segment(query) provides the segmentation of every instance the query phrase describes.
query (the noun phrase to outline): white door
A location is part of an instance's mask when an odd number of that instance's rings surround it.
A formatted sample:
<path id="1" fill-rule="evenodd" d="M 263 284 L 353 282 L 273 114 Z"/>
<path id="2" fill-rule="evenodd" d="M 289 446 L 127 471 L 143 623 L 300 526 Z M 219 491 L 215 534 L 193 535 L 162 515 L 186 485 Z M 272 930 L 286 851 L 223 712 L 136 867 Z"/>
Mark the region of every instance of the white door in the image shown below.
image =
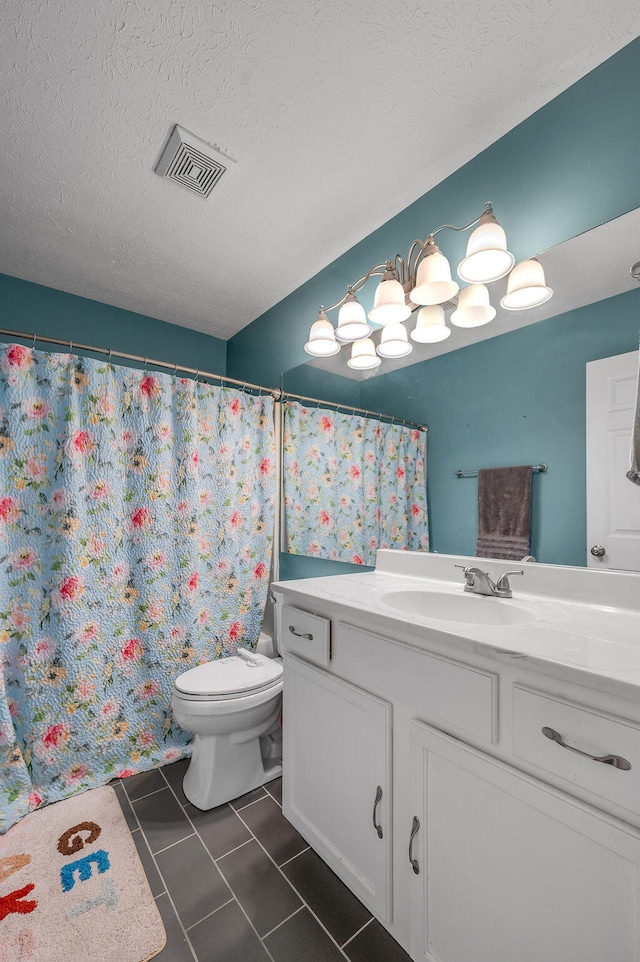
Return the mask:
<path id="1" fill-rule="evenodd" d="M 631 432 L 635 407 L 638 372 L 638 351 L 587 363 L 587 566 L 594 567 L 640 571 L 640 487 L 632 483 L 625 477 L 630 465 Z"/>
<path id="2" fill-rule="evenodd" d="M 418 962 L 638 962 L 640 958 L 640 833 L 546 785 L 419 722 L 413 722 L 411 738 L 414 813 L 419 822 L 410 850 L 416 866 L 405 863 L 412 882 L 411 957 Z"/>
<path id="3" fill-rule="evenodd" d="M 391 842 L 391 704 L 307 664 L 290 655 L 284 655 L 283 748 L 283 813 L 333 870 L 374 914 L 383 921 L 391 921 L 390 847 Z"/>

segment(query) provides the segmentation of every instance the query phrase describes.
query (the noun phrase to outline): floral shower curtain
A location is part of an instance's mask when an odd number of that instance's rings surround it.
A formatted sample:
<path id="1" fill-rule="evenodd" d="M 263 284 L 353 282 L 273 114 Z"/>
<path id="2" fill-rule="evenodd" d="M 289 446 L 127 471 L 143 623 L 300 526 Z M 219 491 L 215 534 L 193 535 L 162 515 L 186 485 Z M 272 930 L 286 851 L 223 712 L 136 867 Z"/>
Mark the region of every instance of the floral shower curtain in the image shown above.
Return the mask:
<path id="1" fill-rule="evenodd" d="M 174 678 L 185 669 L 257 642 L 266 598 L 271 554 L 275 484 L 272 399 L 175 377 L 131 369 L 66 354 L 40 352 L 15 344 L 0 347 L 0 831 L 32 808 L 190 753 L 189 736 L 174 723 L 169 705 Z"/>
<path id="2" fill-rule="evenodd" d="M 286 548 L 290 553 L 309 555 L 358 564 L 374 565 L 377 548 L 428 550 L 429 543 L 426 492 L 426 432 L 393 423 L 385 423 L 376 419 L 303 406 L 296 402 L 286 402 L 284 425 L 284 485 Z"/>

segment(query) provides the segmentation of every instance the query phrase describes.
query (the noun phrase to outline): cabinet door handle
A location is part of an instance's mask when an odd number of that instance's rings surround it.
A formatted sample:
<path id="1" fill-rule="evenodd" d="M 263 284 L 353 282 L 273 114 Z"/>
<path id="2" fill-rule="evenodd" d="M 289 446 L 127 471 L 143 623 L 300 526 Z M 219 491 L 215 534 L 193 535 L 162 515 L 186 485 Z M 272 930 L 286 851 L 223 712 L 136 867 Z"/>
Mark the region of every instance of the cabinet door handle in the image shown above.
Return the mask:
<path id="1" fill-rule="evenodd" d="M 307 640 L 313 640 L 313 635 L 310 633 L 300 633 L 296 631 L 293 625 L 289 625 L 289 631 L 297 637 Z"/>
<path id="2" fill-rule="evenodd" d="M 383 830 L 381 825 L 376 823 L 376 813 L 377 807 L 383 796 L 383 792 L 382 787 L 378 785 L 377 787 L 375 799 L 373 809 L 373 813 L 372 817 L 373 821 L 373 825 L 376 831 L 379 838 L 382 839 L 383 837 Z"/>
<path id="3" fill-rule="evenodd" d="M 419 874 L 420 870 L 418 859 L 413 858 L 412 848 L 415 835 L 416 835 L 420 827 L 420 822 L 417 816 L 413 816 L 412 828 L 410 836 L 408 854 L 409 856 L 409 860 L 415 874 Z"/>
<path id="4" fill-rule="evenodd" d="M 596 756 L 567 744 L 559 732 L 546 726 L 542 728 L 542 732 L 546 737 L 555 742 L 562 747 L 567 749 L 580 755 L 591 759 L 597 762 L 603 763 L 624 771 L 629 771 L 632 767 L 631 763 L 621 756 L 610 754 L 602 756 Z"/>

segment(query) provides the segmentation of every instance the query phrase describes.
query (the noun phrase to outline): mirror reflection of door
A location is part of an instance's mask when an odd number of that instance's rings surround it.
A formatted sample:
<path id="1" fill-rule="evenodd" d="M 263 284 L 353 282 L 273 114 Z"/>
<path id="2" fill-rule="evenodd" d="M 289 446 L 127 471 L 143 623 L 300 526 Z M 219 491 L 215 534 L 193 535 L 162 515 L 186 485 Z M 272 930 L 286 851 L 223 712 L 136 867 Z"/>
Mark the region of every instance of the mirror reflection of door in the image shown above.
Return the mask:
<path id="1" fill-rule="evenodd" d="M 639 353 L 636 351 L 587 363 L 586 419 L 587 425 L 587 563 L 590 567 L 640 571 L 640 487 L 630 482 L 626 476 L 630 463 L 631 434 L 637 391 Z"/>

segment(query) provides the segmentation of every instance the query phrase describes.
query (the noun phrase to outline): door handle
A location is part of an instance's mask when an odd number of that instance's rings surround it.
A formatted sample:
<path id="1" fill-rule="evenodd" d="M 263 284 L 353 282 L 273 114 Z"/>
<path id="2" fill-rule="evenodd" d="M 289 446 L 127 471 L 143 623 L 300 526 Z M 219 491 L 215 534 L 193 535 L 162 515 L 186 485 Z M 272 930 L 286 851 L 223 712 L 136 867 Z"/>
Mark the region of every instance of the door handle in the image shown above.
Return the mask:
<path id="1" fill-rule="evenodd" d="M 602 546 L 598 545 L 591 546 L 590 553 L 595 557 L 602 557 L 606 554 L 606 549 Z"/>
<path id="2" fill-rule="evenodd" d="M 606 764 L 624 771 L 628 771 L 632 769 L 631 763 L 621 756 L 610 754 L 602 756 L 597 756 L 571 746 L 566 743 L 560 733 L 549 727 L 546 726 L 542 728 L 542 733 L 548 738 L 567 750 L 571 751 L 600 763 Z"/>
<path id="3" fill-rule="evenodd" d="M 296 631 L 293 625 L 289 625 L 289 631 L 297 637 L 307 640 L 313 640 L 313 635 L 310 633 L 300 633 Z"/>
<path id="4" fill-rule="evenodd" d="M 420 822 L 417 816 L 414 816 L 413 819 L 411 832 L 409 842 L 408 854 L 410 863 L 415 874 L 419 874 L 420 869 L 418 860 L 413 857 L 412 848 L 414 839 L 420 827 Z"/>
<path id="5" fill-rule="evenodd" d="M 383 837 L 383 830 L 381 825 L 376 822 L 376 813 L 377 807 L 383 796 L 383 792 L 382 787 L 378 785 L 377 787 L 372 816 L 373 824 L 379 838 L 382 839 Z"/>

